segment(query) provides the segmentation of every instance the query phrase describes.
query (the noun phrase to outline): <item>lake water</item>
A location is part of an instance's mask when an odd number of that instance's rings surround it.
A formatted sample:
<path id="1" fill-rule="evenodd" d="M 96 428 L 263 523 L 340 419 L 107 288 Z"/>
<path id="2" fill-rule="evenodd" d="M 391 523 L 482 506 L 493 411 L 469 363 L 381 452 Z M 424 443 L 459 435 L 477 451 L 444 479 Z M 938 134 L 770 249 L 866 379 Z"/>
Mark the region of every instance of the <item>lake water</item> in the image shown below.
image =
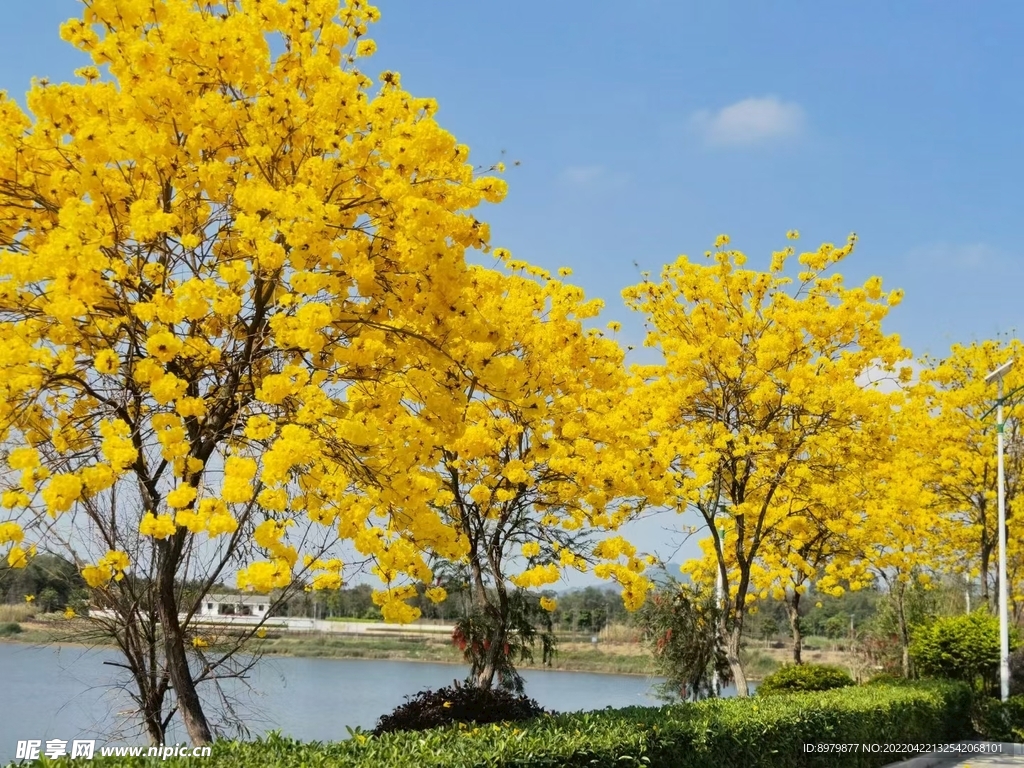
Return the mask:
<path id="1" fill-rule="evenodd" d="M 229 691 L 238 699 L 239 711 L 254 737 L 272 730 L 306 741 L 332 741 L 348 738 L 345 726 L 372 728 L 379 717 L 404 702 L 405 697 L 425 689 L 442 687 L 465 677 L 468 669 L 462 666 L 386 660 L 350 660 L 267 657 L 253 671 L 249 688 L 234 684 Z M 119 669 L 103 663 L 121 660 L 117 652 L 70 647 L 39 647 L 0 642 L 0 766 L 14 759 L 18 739 L 97 739 L 97 746 L 147 743 L 137 726 L 117 714 L 132 707 L 127 695 L 111 686 L 119 682 Z M 651 691 L 658 678 L 533 670 L 524 670 L 525 692 L 546 708 L 564 712 L 636 705 L 649 706 L 658 704 Z M 167 740 L 172 743 L 189 741 L 180 729 Z"/>

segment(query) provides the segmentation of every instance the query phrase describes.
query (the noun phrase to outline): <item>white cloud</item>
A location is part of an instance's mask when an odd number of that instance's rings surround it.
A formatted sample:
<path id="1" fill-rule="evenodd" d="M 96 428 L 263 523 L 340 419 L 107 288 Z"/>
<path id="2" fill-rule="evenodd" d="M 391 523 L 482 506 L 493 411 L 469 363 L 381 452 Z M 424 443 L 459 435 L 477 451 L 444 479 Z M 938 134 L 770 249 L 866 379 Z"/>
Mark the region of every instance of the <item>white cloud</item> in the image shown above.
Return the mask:
<path id="1" fill-rule="evenodd" d="M 710 110 L 699 110 L 692 118 L 692 123 L 703 136 L 708 144 L 714 146 L 750 146 L 771 141 L 796 137 L 802 133 L 805 121 L 803 109 L 796 103 L 784 102 L 773 96 L 767 96 L 762 98 L 748 98 L 714 112 Z"/>

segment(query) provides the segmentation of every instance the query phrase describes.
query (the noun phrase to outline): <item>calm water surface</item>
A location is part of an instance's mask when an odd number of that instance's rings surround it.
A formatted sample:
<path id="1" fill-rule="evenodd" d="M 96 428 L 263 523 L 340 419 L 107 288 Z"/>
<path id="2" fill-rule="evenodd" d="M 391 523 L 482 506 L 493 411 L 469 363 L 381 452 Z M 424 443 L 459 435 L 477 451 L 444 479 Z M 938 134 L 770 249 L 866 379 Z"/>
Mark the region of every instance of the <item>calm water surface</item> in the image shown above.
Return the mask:
<path id="1" fill-rule="evenodd" d="M 405 696 L 463 679 L 468 670 L 462 666 L 383 660 L 268 658 L 255 667 L 249 688 L 233 684 L 230 693 L 238 700 L 238 711 L 255 737 L 273 729 L 301 740 L 331 741 L 347 738 L 346 726 L 372 728 L 378 718 L 403 702 Z M 14 759 L 18 739 L 97 739 L 97 747 L 107 744 L 144 744 L 146 740 L 132 721 L 119 713 L 132 707 L 129 699 L 113 685 L 123 680 L 122 671 L 104 662 L 120 662 L 117 652 L 67 647 L 35 647 L 11 643 L 0 644 L 0 766 Z M 565 712 L 658 703 L 650 690 L 660 680 L 650 677 L 525 670 L 526 693 L 546 708 Z M 187 741 L 183 732 L 177 731 L 167 741 Z"/>

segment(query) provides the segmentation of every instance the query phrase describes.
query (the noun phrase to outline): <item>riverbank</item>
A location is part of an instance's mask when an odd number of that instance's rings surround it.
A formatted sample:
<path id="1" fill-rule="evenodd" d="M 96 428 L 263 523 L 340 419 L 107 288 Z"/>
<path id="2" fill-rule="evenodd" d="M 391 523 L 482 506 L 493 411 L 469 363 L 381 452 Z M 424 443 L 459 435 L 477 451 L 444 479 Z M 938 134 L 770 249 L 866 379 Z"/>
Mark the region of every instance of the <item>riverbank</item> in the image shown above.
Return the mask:
<path id="1" fill-rule="evenodd" d="M 264 639 L 253 639 L 254 649 L 269 657 L 322 658 L 408 661 L 440 664 L 465 665 L 462 655 L 446 637 L 428 636 L 383 637 L 371 634 L 347 634 L 310 632 L 292 633 L 272 629 Z M 550 666 L 542 664 L 538 653 L 533 663 L 519 663 L 518 668 L 617 675 L 650 676 L 653 672 L 651 655 L 640 644 L 624 640 L 593 643 L 561 640 L 557 645 L 555 657 Z M 0 641 L 39 646 L 48 645 L 79 647 L 113 648 L 114 643 L 88 640 L 88 623 L 80 619 L 24 622 L 19 623 L 20 631 L 0 636 Z M 780 654 L 753 648 L 743 651 L 749 680 L 757 682 L 780 666 L 784 660 Z"/>
<path id="2" fill-rule="evenodd" d="M 290 633 L 271 631 L 265 639 L 253 640 L 255 649 L 267 656 L 415 661 L 459 665 L 464 664 L 461 653 L 447 640 L 432 637 L 414 638 L 399 638 L 321 633 Z M 637 646 L 629 644 L 589 644 L 561 643 L 551 666 L 541 664 L 538 656 L 534 663 L 519 664 L 522 669 L 547 669 L 590 673 L 646 676 L 651 674 L 650 657 Z M 32 645 L 48 645 L 107 648 L 114 647 L 113 643 L 83 641 L 84 622 L 69 620 L 56 622 L 25 622 L 19 625 L 22 631 L 0 637 L 0 641 Z"/>

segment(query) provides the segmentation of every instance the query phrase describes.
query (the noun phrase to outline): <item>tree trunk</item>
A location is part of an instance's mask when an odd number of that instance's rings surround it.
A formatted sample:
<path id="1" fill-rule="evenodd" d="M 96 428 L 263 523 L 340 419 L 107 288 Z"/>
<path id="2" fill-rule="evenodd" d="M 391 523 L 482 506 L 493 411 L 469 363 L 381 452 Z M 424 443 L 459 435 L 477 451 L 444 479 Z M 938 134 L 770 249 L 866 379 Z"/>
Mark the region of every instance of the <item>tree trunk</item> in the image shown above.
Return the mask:
<path id="1" fill-rule="evenodd" d="M 911 671 L 909 649 L 910 642 L 908 622 L 906 616 L 904 595 L 905 591 L 905 585 L 899 582 L 895 586 L 896 602 L 898 626 L 900 637 L 899 639 L 901 648 L 901 665 L 903 676 L 910 679 Z"/>
<path id="2" fill-rule="evenodd" d="M 786 602 L 786 607 L 791 629 L 792 639 L 792 654 L 794 664 L 802 664 L 802 624 L 799 610 L 801 598 L 801 593 L 794 591 Z"/>
<path id="3" fill-rule="evenodd" d="M 473 660 L 473 668 L 470 673 L 473 683 L 476 687 L 487 690 L 492 688 L 499 664 L 497 655 L 502 649 L 504 642 L 504 626 L 497 609 L 489 600 L 483 577 L 483 569 L 476 551 L 470 551 L 470 564 L 473 581 L 472 594 L 476 612 L 496 621 L 491 633 L 490 646 L 479 650 L 474 649 Z M 500 637 L 500 642 L 495 641 Z"/>
<path id="4" fill-rule="evenodd" d="M 749 689 L 746 676 L 739 656 L 741 643 L 742 621 L 735 621 L 735 623 L 727 638 L 726 655 L 734 680 L 738 697 L 749 697 Z"/>
<path id="5" fill-rule="evenodd" d="M 476 687 L 484 689 L 492 689 L 495 676 L 501 663 L 500 656 L 503 652 L 505 641 L 505 634 L 502 628 L 497 628 L 493 633 L 490 639 L 490 645 L 483 650 L 481 668 L 476 678 Z"/>
<path id="6" fill-rule="evenodd" d="M 157 608 L 163 635 L 166 664 L 176 699 L 178 711 L 193 745 L 205 745 L 212 741 L 211 731 L 201 705 L 193 679 L 184 645 L 184 636 L 179 622 L 177 601 L 174 589 L 175 568 L 176 558 L 174 553 L 180 545 L 175 540 L 171 542 L 161 542 L 158 581 Z"/>
<path id="7" fill-rule="evenodd" d="M 144 723 L 151 745 L 156 746 L 162 746 L 165 742 L 165 735 L 160 709 L 154 711 L 152 707 L 148 705 L 148 701 L 142 712 Z"/>

